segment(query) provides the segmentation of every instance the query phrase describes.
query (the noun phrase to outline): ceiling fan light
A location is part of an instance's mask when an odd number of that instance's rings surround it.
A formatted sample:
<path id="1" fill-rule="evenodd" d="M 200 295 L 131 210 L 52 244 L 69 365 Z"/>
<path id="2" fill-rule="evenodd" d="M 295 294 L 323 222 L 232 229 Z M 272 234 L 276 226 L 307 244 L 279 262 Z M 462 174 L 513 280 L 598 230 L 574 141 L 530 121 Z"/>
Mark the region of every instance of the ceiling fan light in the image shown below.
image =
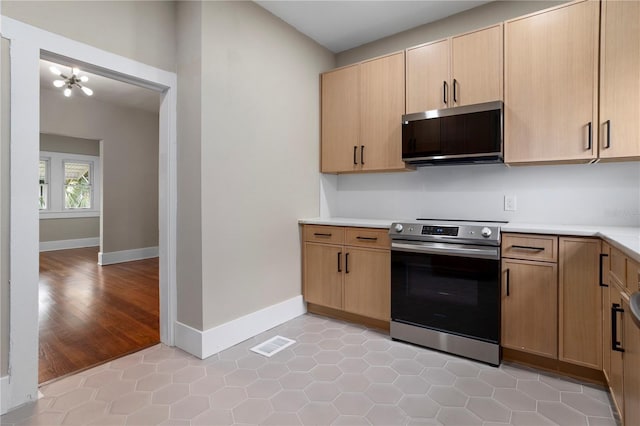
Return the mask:
<path id="1" fill-rule="evenodd" d="M 79 68 L 75 67 L 73 67 L 72 70 L 72 74 L 76 76 L 78 75 L 80 71 Z"/>
<path id="2" fill-rule="evenodd" d="M 87 96 L 91 96 L 93 93 L 93 92 L 90 88 L 82 86 L 81 89 Z"/>
<path id="3" fill-rule="evenodd" d="M 65 97 L 70 97 L 72 92 L 71 88 L 69 87 L 68 87 L 64 89 L 64 93 L 63 91 Z"/>
<path id="4" fill-rule="evenodd" d="M 50 68 L 49 68 L 52 73 L 59 76 L 62 74 L 60 70 L 56 67 L 54 66 L 50 66 Z"/>
<path id="5" fill-rule="evenodd" d="M 86 76 L 84 75 L 79 78 L 81 82 L 86 82 L 90 79 Z"/>
<path id="6" fill-rule="evenodd" d="M 53 83 L 54 86 L 58 88 L 63 87 L 65 85 L 65 81 L 61 80 L 54 80 Z"/>

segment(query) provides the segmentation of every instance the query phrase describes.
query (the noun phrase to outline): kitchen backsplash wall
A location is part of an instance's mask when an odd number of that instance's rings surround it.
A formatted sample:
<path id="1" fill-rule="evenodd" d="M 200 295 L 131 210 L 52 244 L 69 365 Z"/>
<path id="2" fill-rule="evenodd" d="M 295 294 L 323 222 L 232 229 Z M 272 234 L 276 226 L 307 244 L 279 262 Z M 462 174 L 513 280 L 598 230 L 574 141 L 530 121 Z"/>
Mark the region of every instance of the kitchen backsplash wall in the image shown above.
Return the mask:
<path id="1" fill-rule="evenodd" d="M 640 226 L 640 162 L 622 163 L 509 167 L 502 165 L 467 165 L 424 167 L 412 172 L 400 173 L 341 175 L 323 175 L 321 182 L 321 216 L 391 219 L 442 218 L 505 220 L 514 222 L 626 226 Z M 504 196 L 516 196 L 516 211 L 504 211 Z"/>

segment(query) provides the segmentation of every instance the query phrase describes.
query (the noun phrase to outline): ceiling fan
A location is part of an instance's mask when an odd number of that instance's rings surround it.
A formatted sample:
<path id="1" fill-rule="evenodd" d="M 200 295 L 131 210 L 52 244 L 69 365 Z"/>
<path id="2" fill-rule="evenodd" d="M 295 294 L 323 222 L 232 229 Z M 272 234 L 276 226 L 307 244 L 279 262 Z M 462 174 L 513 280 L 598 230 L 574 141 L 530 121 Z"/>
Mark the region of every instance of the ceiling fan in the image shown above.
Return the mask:
<path id="1" fill-rule="evenodd" d="M 54 80 L 53 85 L 58 88 L 65 87 L 63 93 L 66 98 L 71 96 L 73 87 L 77 87 L 81 89 L 87 96 L 91 96 L 93 94 L 93 90 L 79 83 L 86 83 L 89 79 L 86 75 L 79 76 L 80 70 L 75 67 L 71 68 L 71 76 L 64 75 L 56 66 L 52 66 L 48 69 L 54 74 L 62 78 L 63 79 Z"/>

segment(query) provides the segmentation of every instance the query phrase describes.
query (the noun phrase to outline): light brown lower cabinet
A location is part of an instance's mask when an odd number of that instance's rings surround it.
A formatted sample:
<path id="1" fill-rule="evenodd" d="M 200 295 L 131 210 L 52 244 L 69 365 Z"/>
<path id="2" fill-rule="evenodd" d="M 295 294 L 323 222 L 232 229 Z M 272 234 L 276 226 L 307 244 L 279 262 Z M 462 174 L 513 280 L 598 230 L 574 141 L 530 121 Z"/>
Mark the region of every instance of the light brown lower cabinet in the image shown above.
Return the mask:
<path id="1" fill-rule="evenodd" d="M 601 307 L 602 317 L 602 334 L 603 342 L 610 342 L 611 318 L 609 311 L 611 305 L 609 273 L 610 267 L 610 247 L 607 243 L 603 242 L 600 257 L 600 278 L 602 301 Z M 611 358 L 611 350 L 604 344 L 602 352 L 603 356 L 603 373 L 607 382 L 610 380 Z"/>
<path id="2" fill-rule="evenodd" d="M 303 294 L 305 301 L 316 305 L 382 321 L 390 321 L 390 245 L 387 229 L 322 226 L 305 225 L 303 248 Z"/>
<path id="3" fill-rule="evenodd" d="M 609 385 L 614 403 L 618 409 L 618 413 L 623 417 L 624 409 L 624 395 L 623 376 L 624 372 L 623 361 L 623 352 L 621 352 L 622 336 L 624 329 L 624 323 L 625 317 L 622 311 L 623 298 L 623 294 L 614 284 L 610 285 L 610 300 L 611 304 L 607 313 L 611 316 L 611 328 L 608 333 L 609 339 L 607 348 L 610 353 Z M 619 349 L 613 349 L 614 346 Z"/>
<path id="4" fill-rule="evenodd" d="M 602 259 L 602 283 L 609 286 L 603 292 L 602 312 L 603 316 L 603 337 L 602 342 L 603 364 L 603 370 L 611 392 L 612 398 L 624 425 L 631 426 L 640 425 L 640 323 L 635 320 L 629 305 L 630 295 L 640 290 L 640 274 L 636 262 L 617 249 L 603 242 Z"/>
<path id="5" fill-rule="evenodd" d="M 344 282 L 344 302 L 343 307 L 345 311 L 368 317 L 388 321 L 390 317 L 390 251 L 384 250 L 346 247 L 346 252 L 348 256 L 348 269 L 345 269 Z"/>
<path id="6" fill-rule="evenodd" d="M 624 424 L 629 426 L 634 425 L 640 425 L 640 326 L 633 320 L 627 299 L 623 299 L 622 304 L 625 316 L 623 326 L 622 334 L 623 336 L 622 343 L 624 351 L 623 356 L 623 390 Z"/>
<path id="7" fill-rule="evenodd" d="M 306 301 L 320 305 L 334 308 L 341 309 L 343 304 L 342 283 L 342 272 L 339 267 L 340 258 L 344 247 L 324 244 L 312 243 L 307 242 L 305 245 L 305 287 L 304 296 Z"/>
<path id="8" fill-rule="evenodd" d="M 559 304 L 559 348 L 558 359 L 569 363 L 602 370 L 602 351 L 600 350 L 602 339 L 602 293 L 599 278 L 601 243 L 600 239 L 594 238 L 585 238 L 559 237 Z"/>
<path id="9" fill-rule="evenodd" d="M 558 345 L 557 334 L 558 327 L 557 304 L 557 263 L 510 259 L 502 259 L 502 347 L 524 351 L 545 357 L 556 358 Z"/>

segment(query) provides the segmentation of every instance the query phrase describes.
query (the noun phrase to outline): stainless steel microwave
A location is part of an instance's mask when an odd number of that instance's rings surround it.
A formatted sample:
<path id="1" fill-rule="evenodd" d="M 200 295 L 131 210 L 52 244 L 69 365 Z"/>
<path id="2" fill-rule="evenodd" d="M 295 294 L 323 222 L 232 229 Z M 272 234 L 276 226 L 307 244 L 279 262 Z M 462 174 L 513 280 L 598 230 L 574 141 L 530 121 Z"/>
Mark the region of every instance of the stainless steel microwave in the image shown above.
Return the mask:
<path id="1" fill-rule="evenodd" d="M 406 163 L 418 165 L 427 165 L 461 163 L 498 163 L 503 162 L 503 101 L 485 103 L 402 115 L 402 158 Z"/>

